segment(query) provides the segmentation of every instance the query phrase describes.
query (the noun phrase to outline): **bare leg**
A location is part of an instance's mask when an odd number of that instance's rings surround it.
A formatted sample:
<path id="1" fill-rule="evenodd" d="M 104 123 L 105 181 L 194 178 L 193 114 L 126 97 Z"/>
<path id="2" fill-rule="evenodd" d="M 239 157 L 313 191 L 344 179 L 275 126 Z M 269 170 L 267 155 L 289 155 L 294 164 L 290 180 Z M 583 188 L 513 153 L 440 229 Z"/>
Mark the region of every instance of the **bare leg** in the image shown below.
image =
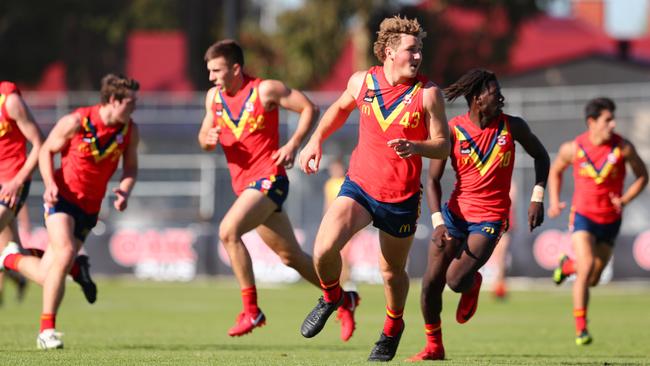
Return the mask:
<path id="1" fill-rule="evenodd" d="M 232 268 L 241 288 L 247 288 L 255 285 L 254 275 L 250 256 L 241 238 L 243 234 L 254 229 L 266 221 L 269 217 L 277 208 L 276 204 L 262 193 L 253 189 L 245 189 L 233 204 L 221 222 L 219 229 L 219 236 L 230 258 Z"/>
<path id="2" fill-rule="evenodd" d="M 263 224 L 257 227 L 257 232 L 264 241 L 273 251 L 279 255 L 285 265 L 295 269 L 305 279 L 320 289 L 319 281 L 314 268 L 312 258 L 303 251 L 296 239 L 291 224 L 287 215 L 283 212 L 273 212 Z"/>

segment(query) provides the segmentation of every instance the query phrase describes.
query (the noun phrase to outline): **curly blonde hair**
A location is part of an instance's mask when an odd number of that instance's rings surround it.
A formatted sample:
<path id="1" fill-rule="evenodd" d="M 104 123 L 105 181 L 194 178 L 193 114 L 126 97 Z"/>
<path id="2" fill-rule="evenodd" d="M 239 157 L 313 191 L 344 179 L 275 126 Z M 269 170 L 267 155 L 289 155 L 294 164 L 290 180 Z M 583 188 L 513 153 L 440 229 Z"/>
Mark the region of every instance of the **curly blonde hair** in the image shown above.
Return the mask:
<path id="1" fill-rule="evenodd" d="M 417 19 L 410 19 L 397 15 L 390 18 L 386 18 L 381 22 L 379 31 L 377 33 L 377 39 L 372 47 L 375 55 L 381 62 L 385 62 L 385 55 L 384 51 L 386 47 L 397 49 L 401 41 L 401 35 L 404 34 L 416 36 L 420 40 L 426 37 L 426 33 L 422 28 Z"/>

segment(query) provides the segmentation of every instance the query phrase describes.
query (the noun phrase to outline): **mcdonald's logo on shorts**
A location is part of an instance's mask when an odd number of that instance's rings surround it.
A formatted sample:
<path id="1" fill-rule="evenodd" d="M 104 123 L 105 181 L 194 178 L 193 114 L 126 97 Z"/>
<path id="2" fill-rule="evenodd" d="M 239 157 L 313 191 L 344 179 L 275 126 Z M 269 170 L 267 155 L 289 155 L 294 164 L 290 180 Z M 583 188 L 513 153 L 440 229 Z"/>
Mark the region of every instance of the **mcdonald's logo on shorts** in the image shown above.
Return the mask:
<path id="1" fill-rule="evenodd" d="M 485 226 L 480 230 L 487 233 L 491 235 L 494 235 L 495 233 L 495 228 L 489 226 Z"/>
<path id="2" fill-rule="evenodd" d="M 409 224 L 402 224 L 399 229 L 399 233 L 410 233 L 411 231 L 411 225 Z"/>

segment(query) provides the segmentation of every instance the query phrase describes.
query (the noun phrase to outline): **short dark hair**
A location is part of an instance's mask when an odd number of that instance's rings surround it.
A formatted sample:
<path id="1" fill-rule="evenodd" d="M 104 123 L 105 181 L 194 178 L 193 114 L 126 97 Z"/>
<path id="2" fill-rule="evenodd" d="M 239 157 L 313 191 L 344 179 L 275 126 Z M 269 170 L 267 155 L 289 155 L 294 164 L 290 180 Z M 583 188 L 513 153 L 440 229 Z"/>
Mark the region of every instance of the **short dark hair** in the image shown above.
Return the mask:
<path id="1" fill-rule="evenodd" d="M 100 91 L 102 104 L 106 104 L 110 101 L 110 97 L 113 96 L 116 100 L 121 101 L 129 95 L 129 92 L 134 92 L 139 90 L 140 84 L 134 79 L 132 79 L 120 74 L 106 74 L 101 81 L 101 89 Z"/>
<path id="2" fill-rule="evenodd" d="M 616 108 L 615 104 L 612 99 L 605 97 L 601 97 L 592 99 L 588 102 L 585 108 L 585 120 L 590 118 L 597 119 L 600 115 L 603 110 L 607 110 L 614 114 Z"/>
<path id="3" fill-rule="evenodd" d="M 235 41 L 230 39 L 225 39 L 227 40 L 222 40 L 215 43 L 208 48 L 205 53 L 204 59 L 206 62 L 219 57 L 224 57 L 227 63 L 231 66 L 235 64 L 239 64 L 242 68 L 244 65 L 244 58 L 243 51 L 239 44 Z"/>

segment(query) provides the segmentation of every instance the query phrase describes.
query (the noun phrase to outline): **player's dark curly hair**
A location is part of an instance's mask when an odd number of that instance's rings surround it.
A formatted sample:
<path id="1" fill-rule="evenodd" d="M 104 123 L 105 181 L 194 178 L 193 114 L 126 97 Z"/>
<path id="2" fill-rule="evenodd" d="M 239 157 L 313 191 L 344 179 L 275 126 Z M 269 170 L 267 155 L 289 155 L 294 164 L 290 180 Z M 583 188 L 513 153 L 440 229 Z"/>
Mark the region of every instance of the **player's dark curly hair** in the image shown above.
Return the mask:
<path id="1" fill-rule="evenodd" d="M 450 102 L 461 96 L 464 96 L 467 102 L 469 107 L 473 98 L 478 96 L 487 89 L 489 83 L 493 81 L 497 81 L 496 75 L 493 72 L 483 69 L 476 68 L 469 71 L 460 77 L 456 82 L 444 89 L 445 98 Z"/>

